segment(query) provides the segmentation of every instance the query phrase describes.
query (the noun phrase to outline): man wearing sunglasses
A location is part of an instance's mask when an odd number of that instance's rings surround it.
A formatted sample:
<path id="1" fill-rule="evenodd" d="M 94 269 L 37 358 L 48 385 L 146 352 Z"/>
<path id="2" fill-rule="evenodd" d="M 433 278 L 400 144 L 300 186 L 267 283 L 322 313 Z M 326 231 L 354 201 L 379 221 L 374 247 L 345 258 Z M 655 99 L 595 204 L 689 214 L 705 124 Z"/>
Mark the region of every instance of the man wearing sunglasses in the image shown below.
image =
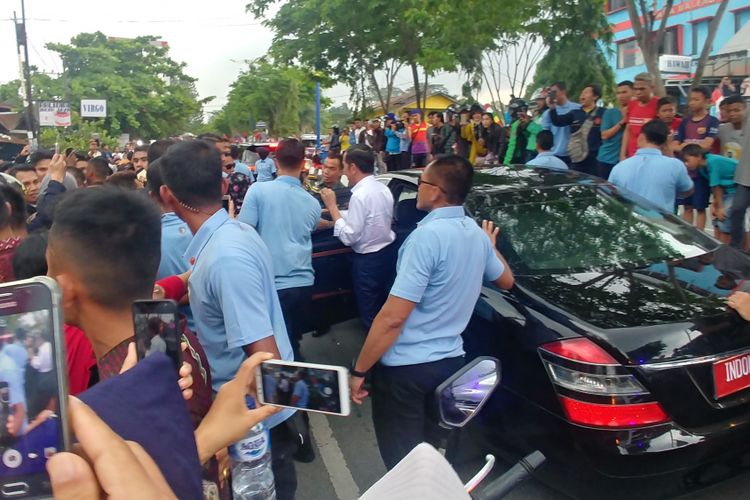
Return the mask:
<path id="1" fill-rule="evenodd" d="M 361 405 L 368 392 L 362 387 L 366 373 L 372 368 L 373 421 L 380 453 L 387 468 L 391 469 L 419 443 L 435 439 L 439 435 L 437 422 L 429 416 L 426 410 L 437 386 L 464 364 L 464 352 L 461 334 L 467 327 L 484 281 L 492 281 L 498 288 L 511 289 L 515 280 L 505 260 L 496 249 L 497 230 L 491 221 L 484 221 L 481 229 L 472 218 L 466 216 L 463 205 L 472 185 L 474 169 L 468 160 L 456 155 L 448 155 L 434 161 L 426 167 L 420 179 L 417 197 L 417 208 L 429 212 L 405 241 L 399 252 L 396 278 L 387 300 L 375 319 L 359 356 L 351 371 L 350 386 L 353 401 Z"/>

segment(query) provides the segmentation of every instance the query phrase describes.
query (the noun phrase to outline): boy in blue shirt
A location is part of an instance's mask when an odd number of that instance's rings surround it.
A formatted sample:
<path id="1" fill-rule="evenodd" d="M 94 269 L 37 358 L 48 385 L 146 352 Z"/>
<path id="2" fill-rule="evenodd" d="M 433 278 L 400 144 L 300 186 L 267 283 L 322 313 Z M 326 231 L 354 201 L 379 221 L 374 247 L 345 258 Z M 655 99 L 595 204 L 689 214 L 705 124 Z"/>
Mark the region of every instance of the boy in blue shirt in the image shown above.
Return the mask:
<path id="1" fill-rule="evenodd" d="M 260 159 L 256 161 L 255 166 L 257 182 L 264 182 L 271 181 L 275 178 L 276 172 L 276 167 L 274 159 L 269 157 L 270 152 L 265 146 L 257 149 L 257 154 L 259 155 Z"/>
<path id="2" fill-rule="evenodd" d="M 738 160 L 709 153 L 697 144 L 686 144 L 682 150 L 682 156 L 685 164 L 691 172 L 697 172 L 707 179 L 713 195 L 712 210 L 712 219 L 715 237 L 725 244 L 729 244 L 731 239 L 730 217 L 734 195 L 736 190 L 736 185 L 734 181 L 735 172 L 738 164 Z"/>

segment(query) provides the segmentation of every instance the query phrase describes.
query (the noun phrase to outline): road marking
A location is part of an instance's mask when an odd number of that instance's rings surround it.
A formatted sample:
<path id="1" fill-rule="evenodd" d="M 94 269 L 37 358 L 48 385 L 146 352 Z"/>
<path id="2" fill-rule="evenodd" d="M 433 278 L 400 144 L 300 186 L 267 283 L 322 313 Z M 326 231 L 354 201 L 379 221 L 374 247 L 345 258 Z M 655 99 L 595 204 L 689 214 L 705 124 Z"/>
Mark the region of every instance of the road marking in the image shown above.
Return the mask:
<path id="1" fill-rule="evenodd" d="M 337 496 L 341 500 L 353 500 L 359 498 L 360 492 L 358 487 L 353 477 L 327 419 L 325 415 L 310 412 L 309 417 L 311 431 L 314 437 L 321 458 L 327 470 Z"/>

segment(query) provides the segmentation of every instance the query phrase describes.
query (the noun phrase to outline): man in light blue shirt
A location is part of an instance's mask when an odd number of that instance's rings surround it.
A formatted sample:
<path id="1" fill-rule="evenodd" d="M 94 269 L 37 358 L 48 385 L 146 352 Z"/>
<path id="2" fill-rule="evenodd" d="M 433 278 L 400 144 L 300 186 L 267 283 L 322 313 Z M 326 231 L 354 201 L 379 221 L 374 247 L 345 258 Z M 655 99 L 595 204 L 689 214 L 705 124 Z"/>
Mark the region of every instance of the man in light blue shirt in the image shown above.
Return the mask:
<path id="1" fill-rule="evenodd" d="M 430 423 L 425 410 L 437 386 L 464 364 L 461 334 L 467 326 L 485 280 L 493 282 L 505 290 L 513 286 L 513 274 L 495 247 L 497 232 L 491 222 L 484 221 L 484 231 L 464 212 L 463 203 L 471 188 L 474 169 L 468 160 L 454 154 L 436 160 L 426 167 L 419 182 L 417 208 L 430 212 L 405 241 L 399 252 L 396 279 L 386 302 L 373 323 L 365 343 L 351 373 L 352 399 L 360 405 L 367 392 L 362 389 L 363 375 L 374 366 L 376 372 L 373 377 L 373 418 L 379 449 L 387 468 L 392 468 L 416 445 L 429 439 L 425 427 L 438 424 Z"/>
<path id="2" fill-rule="evenodd" d="M 666 211 L 673 212 L 677 197 L 683 198 L 693 193 L 693 182 L 688 175 L 684 164 L 677 159 L 664 156 L 660 150 L 671 135 L 668 126 L 660 120 L 652 120 L 644 125 L 638 138 L 638 149 L 635 155 L 615 165 L 609 177 L 609 181 L 619 188 L 628 190 L 650 201 Z"/>
<path id="3" fill-rule="evenodd" d="M 151 162 L 147 174 L 147 190 L 150 197 L 159 207 L 161 212 L 161 254 L 159 267 L 157 273 L 157 280 L 172 276 L 184 274 L 191 268 L 183 257 L 193 237 L 188 225 L 182 220 L 163 203 L 159 193 L 163 182 L 160 157 Z M 188 327 L 192 332 L 196 332 L 192 311 L 189 305 L 181 305 L 180 312 L 186 316 Z"/>
<path id="4" fill-rule="evenodd" d="M 244 360 L 254 352 L 268 352 L 281 359 L 292 360 L 293 356 L 274 283 L 272 262 L 269 251 L 256 231 L 250 226 L 230 218 L 222 206 L 222 195 L 227 186 L 222 177 L 222 162 L 216 148 L 208 142 L 196 140 L 182 142 L 172 146 L 162 159 L 160 168 L 164 183 L 160 191 L 162 199 L 189 227 L 194 236 L 184 256 L 192 267 L 189 285 L 192 308 L 200 341 L 209 360 L 214 391 L 233 378 Z M 293 414 L 293 410 L 284 410 L 265 420 L 271 431 L 272 467 L 277 478 L 291 478 L 276 484 L 278 498 L 293 498 L 296 487 L 296 475 L 291 455 L 296 451 L 297 443 L 283 422 Z"/>
<path id="5" fill-rule="evenodd" d="M 573 110 L 581 108 L 580 104 L 572 102 L 568 98 L 566 91 L 566 86 L 564 82 L 556 82 L 550 86 L 548 101 L 549 109 L 545 111 L 542 117 L 542 125 L 544 129 L 552 132 L 554 139 L 554 145 L 550 152 L 562 160 L 569 166 L 571 162 L 568 153 L 568 144 L 570 139 L 571 131 L 570 126 L 565 126 L 559 127 L 554 125 L 551 120 L 551 113 L 550 109 L 555 109 L 558 116 L 563 115 Z"/>
<path id="6" fill-rule="evenodd" d="M 240 161 L 239 157 L 240 153 L 240 150 L 238 146 L 234 144 L 230 146 L 230 154 L 234 162 L 234 173 L 240 173 L 245 175 L 252 181 L 254 181 L 254 177 L 248 165 Z"/>
<path id="7" fill-rule="evenodd" d="M 265 182 L 272 181 L 277 172 L 274 159 L 269 157 L 270 151 L 264 147 L 257 148 L 257 153 L 260 158 L 255 162 L 255 170 L 257 182 Z"/>
<path id="8" fill-rule="evenodd" d="M 278 177 L 273 182 L 254 183 L 248 191 L 240 211 L 239 220 L 254 227 L 271 253 L 276 287 L 281 305 L 288 334 L 297 360 L 302 360 L 299 345 L 305 326 L 308 321 L 314 281 L 314 271 L 312 265 L 312 233 L 320 222 L 321 210 L 319 202 L 302 187 L 299 176 L 305 164 L 305 147 L 298 139 L 288 139 L 280 142 L 276 155 Z"/>
<path id="9" fill-rule="evenodd" d="M 552 169 L 568 170 L 568 167 L 565 162 L 554 155 L 550 150 L 553 146 L 553 136 L 551 132 L 547 130 L 542 130 L 537 134 L 536 147 L 538 155 L 526 163 L 527 166 L 551 168 Z"/>

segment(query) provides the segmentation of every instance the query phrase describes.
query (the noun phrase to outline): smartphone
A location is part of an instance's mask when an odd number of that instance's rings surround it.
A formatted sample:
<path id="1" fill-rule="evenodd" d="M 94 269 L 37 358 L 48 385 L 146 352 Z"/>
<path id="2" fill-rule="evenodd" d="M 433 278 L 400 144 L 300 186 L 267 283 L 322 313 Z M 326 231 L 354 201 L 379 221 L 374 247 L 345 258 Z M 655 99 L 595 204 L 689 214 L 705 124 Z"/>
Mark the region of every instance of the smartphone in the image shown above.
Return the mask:
<path id="1" fill-rule="evenodd" d="M 52 493 L 45 463 L 56 452 L 70 448 L 67 420 L 67 385 L 60 299 L 61 295 L 54 280 L 46 277 L 37 278 L 0 285 L 0 498 L 50 498 Z"/>
<path id="2" fill-rule="evenodd" d="M 162 352 L 168 356 L 178 372 L 182 364 L 181 341 L 181 335 L 178 328 L 179 317 L 177 303 L 171 300 L 139 300 L 134 302 L 132 307 L 135 330 L 137 356 L 139 360 L 157 352 Z"/>
<path id="3" fill-rule="evenodd" d="M 60 153 L 60 147 L 59 143 L 56 142 L 54 145 L 54 154 L 57 155 Z"/>
<path id="4" fill-rule="evenodd" d="M 256 379 L 262 381 L 257 388 L 259 403 L 329 414 L 347 416 L 350 412 L 350 403 L 348 373 L 346 368 L 337 366 L 278 360 L 270 360 L 261 363 L 257 370 Z"/>

